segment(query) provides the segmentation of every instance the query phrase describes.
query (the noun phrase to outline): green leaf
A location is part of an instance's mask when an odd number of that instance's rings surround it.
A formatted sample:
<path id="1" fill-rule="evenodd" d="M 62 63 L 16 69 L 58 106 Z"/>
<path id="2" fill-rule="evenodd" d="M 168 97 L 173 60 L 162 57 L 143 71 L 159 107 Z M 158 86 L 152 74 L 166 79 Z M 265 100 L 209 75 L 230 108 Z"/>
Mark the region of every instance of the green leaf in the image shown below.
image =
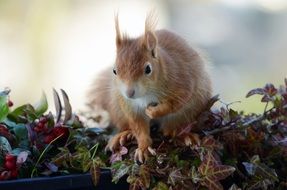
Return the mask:
<path id="1" fill-rule="evenodd" d="M 257 165 L 256 166 L 256 170 L 255 174 L 258 175 L 259 175 L 265 178 L 266 179 L 268 179 L 272 181 L 273 182 L 277 182 L 279 181 L 278 178 L 276 171 L 274 169 L 270 168 L 266 165 L 262 163 L 261 163 Z"/>
<path id="2" fill-rule="evenodd" d="M 38 118 L 38 116 L 36 114 L 34 107 L 30 104 L 26 104 L 17 108 L 10 113 L 9 114 L 7 117 L 14 122 L 19 123 L 26 123 L 27 121 L 27 120 L 31 122 Z"/>
<path id="3" fill-rule="evenodd" d="M 9 108 L 7 103 L 8 99 L 8 95 L 4 94 L 1 94 L 0 97 L 0 122 L 2 122 L 7 116 L 9 112 Z"/>
<path id="4" fill-rule="evenodd" d="M 229 112 L 229 116 L 231 120 L 236 119 L 239 115 L 240 114 L 236 111 L 232 109 L 230 109 Z"/>
<path id="5" fill-rule="evenodd" d="M 251 181 L 252 182 L 248 184 L 247 190 L 253 190 L 260 189 L 267 190 L 270 185 L 272 185 L 272 182 L 268 179 L 255 178 Z"/>
<path id="6" fill-rule="evenodd" d="M 3 150 L 7 152 L 11 152 L 12 150 L 11 146 L 8 140 L 4 137 L 0 136 L 0 141 L 1 147 L 0 148 L 0 152 Z"/>
<path id="7" fill-rule="evenodd" d="M 16 137 L 17 143 L 18 141 L 18 146 L 21 148 L 29 148 L 29 144 L 28 131 L 25 124 L 15 124 L 17 125 L 13 126 L 12 130 L 14 133 Z"/>
<path id="8" fill-rule="evenodd" d="M 122 165 L 118 168 L 120 169 L 117 169 L 113 175 L 113 177 L 112 182 L 113 182 L 117 183 L 121 177 L 122 177 L 128 173 L 131 167 L 131 165 L 121 164 Z"/>
<path id="9" fill-rule="evenodd" d="M 156 186 L 156 187 L 153 188 L 153 190 L 168 190 L 169 189 L 168 185 L 161 181 L 159 181 Z"/>
<path id="10" fill-rule="evenodd" d="M 46 112 L 48 108 L 48 104 L 46 95 L 43 91 L 41 98 L 34 106 L 35 112 L 38 117 L 45 113 Z"/>

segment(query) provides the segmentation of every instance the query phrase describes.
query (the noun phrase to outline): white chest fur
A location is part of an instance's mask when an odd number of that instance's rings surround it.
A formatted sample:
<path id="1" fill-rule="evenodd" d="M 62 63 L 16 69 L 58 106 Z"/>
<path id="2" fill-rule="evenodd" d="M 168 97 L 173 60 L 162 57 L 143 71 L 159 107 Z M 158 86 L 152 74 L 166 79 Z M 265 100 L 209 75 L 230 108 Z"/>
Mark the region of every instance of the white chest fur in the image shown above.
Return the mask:
<path id="1" fill-rule="evenodd" d="M 158 102 L 158 100 L 156 96 L 152 95 L 147 95 L 134 99 L 130 99 L 130 101 L 134 110 L 139 112 L 140 110 L 140 112 L 145 111 L 145 110 L 150 103 Z"/>

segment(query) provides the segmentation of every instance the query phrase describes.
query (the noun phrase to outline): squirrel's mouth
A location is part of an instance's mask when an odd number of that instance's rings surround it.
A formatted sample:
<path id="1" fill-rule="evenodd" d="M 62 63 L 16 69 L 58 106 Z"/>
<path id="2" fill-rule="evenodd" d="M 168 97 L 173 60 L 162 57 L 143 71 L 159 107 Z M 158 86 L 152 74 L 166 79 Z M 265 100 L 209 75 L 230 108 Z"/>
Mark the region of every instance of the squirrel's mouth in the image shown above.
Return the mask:
<path id="1" fill-rule="evenodd" d="M 149 106 L 156 106 L 158 105 L 158 101 L 157 97 L 150 95 L 147 95 L 139 97 L 133 99 L 129 99 L 132 104 L 137 107 L 142 108 L 147 108 Z"/>

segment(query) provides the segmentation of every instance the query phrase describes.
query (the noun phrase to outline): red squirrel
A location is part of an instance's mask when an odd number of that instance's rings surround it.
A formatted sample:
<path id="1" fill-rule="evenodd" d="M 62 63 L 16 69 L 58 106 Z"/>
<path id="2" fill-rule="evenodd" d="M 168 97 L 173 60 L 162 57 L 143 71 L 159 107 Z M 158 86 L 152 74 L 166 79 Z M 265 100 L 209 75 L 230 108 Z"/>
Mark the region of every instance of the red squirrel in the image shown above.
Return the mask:
<path id="1" fill-rule="evenodd" d="M 135 138 L 137 142 L 138 146 L 135 153 L 135 160 L 143 162 L 147 159 L 149 154 L 156 154 L 152 147 L 152 140 L 150 136 L 150 123 L 151 119 L 159 120 L 164 136 L 174 136 L 177 129 L 187 125 L 194 121 L 196 117 L 205 107 L 212 94 L 212 87 L 210 77 L 206 68 L 207 64 L 202 55 L 187 44 L 185 40 L 179 36 L 167 30 L 155 30 L 154 18 L 151 16 L 146 17 L 144 34 L 136 38 L 130 38 L 126 34 L 122 34 L 119 28 L 118 16 L 115 17 L 116 40 L 116 56 L 115 65 L 101 73 L 102 77 L 97 79 L 91 91 L 90 95 L 92 98 L 90 104 L 100 107 L 109 113 L 112 125 L 117 127 L 119 131 L 115 136 L 110 139 L 107 148 L 112 151 L 116 150 L 130 138 Z"/>

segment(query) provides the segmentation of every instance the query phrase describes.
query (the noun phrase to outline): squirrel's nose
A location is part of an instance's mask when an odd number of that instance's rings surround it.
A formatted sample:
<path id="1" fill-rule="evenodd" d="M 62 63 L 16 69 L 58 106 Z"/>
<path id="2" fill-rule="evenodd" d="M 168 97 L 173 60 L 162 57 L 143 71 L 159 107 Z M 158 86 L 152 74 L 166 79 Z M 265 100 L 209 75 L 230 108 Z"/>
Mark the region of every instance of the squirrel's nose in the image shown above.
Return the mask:
<path id="1" fill-rule="evenodd" d="M 128 97 L 129 98 L 133 98 L 135 94 L 135 90 L 133 89 L 128 89 L 126 92 L 126 93 Z"/>

